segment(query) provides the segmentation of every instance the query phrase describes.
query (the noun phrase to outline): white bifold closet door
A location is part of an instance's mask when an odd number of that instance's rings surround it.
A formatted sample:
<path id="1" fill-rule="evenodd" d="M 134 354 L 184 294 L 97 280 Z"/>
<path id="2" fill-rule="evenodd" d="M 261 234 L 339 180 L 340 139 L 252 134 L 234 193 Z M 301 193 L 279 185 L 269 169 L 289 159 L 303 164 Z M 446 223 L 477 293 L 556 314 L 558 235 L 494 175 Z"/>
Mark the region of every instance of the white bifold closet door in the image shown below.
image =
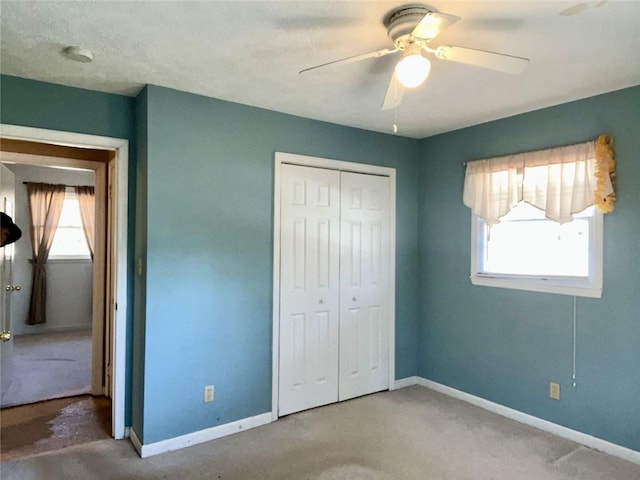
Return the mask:
<path id="1" fill-rule="evenodd" d="M 282 165 L 281 207 L 281 248 L 279 414 L 283 415 L 335 402 L 338 398 L 339 324 L 339 283 L 340 175 L 338 171 L 287 165 Z"/>
<path id="2" fill-rule="evenodd" d="M 341 245 L 340 268 L 340 318 L 339 401 L 387 389 L 389 385 L 389 312 L 389 177 L 341 172 Z"/>
<path id="3" fill-rule="evenodd" d="M 389 311 L 389 178 L 385 177 L 284 164 L 281 171 L 281 248 L 280 301 L 279 416 L 386 389 L 389 385 Z"/>

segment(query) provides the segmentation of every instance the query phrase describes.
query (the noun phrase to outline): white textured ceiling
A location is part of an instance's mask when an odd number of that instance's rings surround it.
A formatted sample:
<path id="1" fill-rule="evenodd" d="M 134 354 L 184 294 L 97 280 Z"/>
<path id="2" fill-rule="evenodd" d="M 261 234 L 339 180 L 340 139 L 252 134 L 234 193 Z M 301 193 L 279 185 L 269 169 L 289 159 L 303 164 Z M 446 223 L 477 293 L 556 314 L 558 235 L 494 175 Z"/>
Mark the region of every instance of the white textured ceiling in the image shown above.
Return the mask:
<path id="1" fill-rule="evenodd" d="M 634 85 L 640 84 L 640 1 L 587 2 L 589 7 L 576 16 L 558 16 L 561 10 L 580 2 L 512 1 L 493 2 L 479 1 L 427 1 L 432 10 L 459 16 L 463 19 L 442 33 L 431 45 L 452 44 L 530 58 L 532 62 L 523 74 L 515 76 L 433 59 L 431 76 L 423 86 L 407 92 L 397 112 L 380 110 L 395 58 L 384 57 L 297 75 L 302 68 L 391 46 L 382 20 L 390 10 L 407 2 L 260 1 L 156 2 L 69 1 L 47 2 L 1 2 L 1 32 L 0 71 L 5 74 L 118 94 L 135 95 L 148 83 L 329 122 L 389 133 L 396 122 L 400 135 L 418 138 Z M 78 44 L 94 51 L 94 62 L 82 65 L 60 55 L 63 47 Z"/>

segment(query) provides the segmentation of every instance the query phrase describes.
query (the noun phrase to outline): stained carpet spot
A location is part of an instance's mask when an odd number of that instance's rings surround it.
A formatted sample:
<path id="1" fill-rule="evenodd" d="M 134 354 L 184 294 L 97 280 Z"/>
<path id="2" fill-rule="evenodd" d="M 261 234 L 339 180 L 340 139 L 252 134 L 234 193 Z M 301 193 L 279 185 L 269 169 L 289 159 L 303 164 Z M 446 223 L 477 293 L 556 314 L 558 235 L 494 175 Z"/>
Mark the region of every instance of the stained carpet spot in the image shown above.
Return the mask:
<path id="1" fill-rule="evenodd" d="M 83 396 L 59 399 L 5 409 L 1 411 L 0 433 L 1 461 L 12 460 L 37 453 L 41 453 L 110 437 L 111 421 L 111 401 L 105 397 L 93 397 Z"/>

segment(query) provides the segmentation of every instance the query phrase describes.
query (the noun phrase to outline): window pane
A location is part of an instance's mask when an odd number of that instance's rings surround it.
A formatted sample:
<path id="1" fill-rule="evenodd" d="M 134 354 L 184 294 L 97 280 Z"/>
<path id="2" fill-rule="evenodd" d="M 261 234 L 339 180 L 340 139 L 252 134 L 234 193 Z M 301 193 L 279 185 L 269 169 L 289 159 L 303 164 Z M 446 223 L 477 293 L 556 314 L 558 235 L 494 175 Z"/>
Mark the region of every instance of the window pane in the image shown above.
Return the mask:
<path id="1" fill-rule="evenodd" d="M 90 253 L 83 230 L 79 207 L 75 193 L 67 190 L 57 230 L 55 234 L 50 252 L 50 259 L 61 256 L 70 257 L 90 257 Z"/>
<path id="2" fill-rule="evenodd" d="M 73 197 L 67 194 L 65 198 L 62 211 L 60 217 L 58 225 L 60 227 L 76 227 L 81 226 L 81 221 L 78 202 L 74 194 Z"/>
<path id="3" fill-rule="evenodd" d="M 542 213 L 534 207 L 523 204 L 523 208 L 517 207 L 498 224 L 489 229 L 485 226 L 485 244 L 484 244 L 482 273 L 510 274 L 523 275 L 589 277 L 589 238 L 590 218 L 584 214 L 569 223 L 561 225 L 555 222 L 545 219 Z"/>
<path id="4" fill-rule="evenodd" d="M 90 253 L 82 229 L 63 227 L 57 229 L 50 252 L 50 257 L 63 256 L 76 256 L 89 257 Z"/>

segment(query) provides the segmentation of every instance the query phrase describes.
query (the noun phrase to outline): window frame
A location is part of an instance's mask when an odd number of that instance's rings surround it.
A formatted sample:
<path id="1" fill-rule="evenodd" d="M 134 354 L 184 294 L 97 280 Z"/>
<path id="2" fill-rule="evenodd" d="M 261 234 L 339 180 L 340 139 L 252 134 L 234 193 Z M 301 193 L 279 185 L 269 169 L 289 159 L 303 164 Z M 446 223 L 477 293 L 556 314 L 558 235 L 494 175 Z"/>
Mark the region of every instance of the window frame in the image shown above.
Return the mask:
<path id="1" fill-rule="evenodd" d="M 471 219 L 470 279 L 473 285 L 512 289 L 595 298 L 601 298 L 603 286 L 603 247 L 604 227 L 603 214 L 596 208 L 592 217 L 588 217 L 590 222 L 589 235 L 589 277 L 548 276 L 534 275 L 500 274 L 478 272 L 478 268 L 482 263 L 482 257 L 484 249 L 484 220 L 472 212 Z"/>

